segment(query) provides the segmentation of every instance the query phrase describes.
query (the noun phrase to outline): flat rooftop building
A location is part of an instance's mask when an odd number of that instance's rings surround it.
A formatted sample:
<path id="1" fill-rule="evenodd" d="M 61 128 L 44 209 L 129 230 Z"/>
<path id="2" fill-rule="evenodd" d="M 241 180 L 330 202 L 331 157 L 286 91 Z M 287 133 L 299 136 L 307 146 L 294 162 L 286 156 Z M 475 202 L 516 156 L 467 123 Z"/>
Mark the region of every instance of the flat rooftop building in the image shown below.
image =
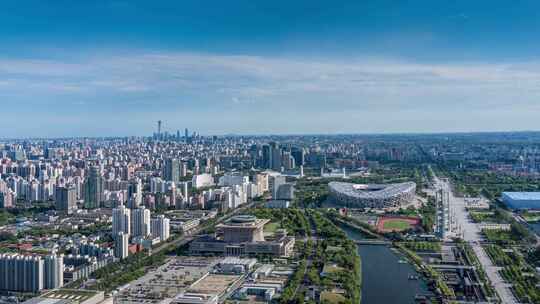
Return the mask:
<path id="1" fill-rule="evenodd" d="M 265 224 L 266 224 L 271 220 L 267 219 L 257 219 L 256 217 L 248 215 L 241 215 L 232 217 L 228 222 L 218 225 L 217 228 L 223 232 L 223 240 L 228 243 L 257 242 L 264 241 L 263 229 Z"/>
<path id="2" fill-rule="evenodd" d="M 222 239 L 207 235 L 199 237 L 190 243 L 190 252 L 198 254 L 208 253 L 219 254 L 224 254 L 228 256 L 239 256 L 248 255 L 267 254 L 275 256 L 289 256 L 292 254 L 295 242 L 295 238 L 291 236 L 287 236 L 286 233 L 276 234 L 276 236 L 267 240 L 264 237 L 264 225 L 271 221 L 268 219 L 257 219 L 256 217 L 247 215 L 240 215 L 232 218 L 226 223 L 218 225 L 217 228 L 221 230 L 223 235 Z"/>
<path id="3" fill-rule="evenodd" d="M 540 192 L 503 192 L 501 196 L 502 201 L 511 209 L 534 210 L 540 210 Z"/>

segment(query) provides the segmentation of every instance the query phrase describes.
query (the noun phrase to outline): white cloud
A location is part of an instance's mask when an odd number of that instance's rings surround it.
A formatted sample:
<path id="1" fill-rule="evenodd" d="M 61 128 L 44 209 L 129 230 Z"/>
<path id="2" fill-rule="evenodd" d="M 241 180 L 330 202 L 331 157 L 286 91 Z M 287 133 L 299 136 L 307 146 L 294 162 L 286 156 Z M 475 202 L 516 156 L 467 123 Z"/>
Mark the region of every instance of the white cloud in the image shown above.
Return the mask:
<path id="1" fill-rule="evenodd" d="M 504 112 L 513 117 L 539 111 L 540 89 L 540 62 L 492 63 L 416 63 L 384 59 L 359 59 L 347 61 L 313 60 L 298 58 L 275 58 L 256 56 L 235 56 L 183 53 L 153 53 L 142 55 L 97 57 L 72 59 L 68 63 L 51 60 L 28 60 L 0 59 L 0 102 L 16 99 L 16 103 L 10 104 L 13 108 L 38 105 L 68 105 L 83 106 L 100 105 L 99 109 L 114 111 L 124 108 L 134 112 L 143 107 L 149 112 L 148 105 L 152 105 L 154 110 L 165 108 L 172 113 L 193 111 L 206 112 L 219 117 L 218 111 L 241 107 L 247 116 L 252 110 L 262 117 L 276 114 L 276 109 L 285 109 L 307 115 L 351 115 L 367 122 L 383 119 L 387 112 L 406 113 L 420 119 L 428 114 L 459 120 L 460 115 L 468 116 L 469 124 L 475 124 L 469 118 L 484 112 L 500 115 Z M 302 121 L 302 115 L 295 115 L 292 119 Z M 73 113 L 81 113 L 77 108 Z"/>

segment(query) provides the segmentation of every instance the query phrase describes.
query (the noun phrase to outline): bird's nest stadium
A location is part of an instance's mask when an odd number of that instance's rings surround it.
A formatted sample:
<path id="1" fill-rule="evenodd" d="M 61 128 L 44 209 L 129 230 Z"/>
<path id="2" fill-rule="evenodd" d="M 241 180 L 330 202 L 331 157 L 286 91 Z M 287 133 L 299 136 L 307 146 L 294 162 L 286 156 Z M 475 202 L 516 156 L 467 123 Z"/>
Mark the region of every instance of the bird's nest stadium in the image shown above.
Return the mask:
<path id="1" fill-rule="evenodd" d="M 415 197 L 416 185 L 414 182 L 409 182 L 390 184 L 357 184 L 341 182 L 331 182 L 328 184 L 331 196 L 335 199 L 337 204 L 351 208 L 374 208 L 378 209 L 395 208 L 401 207 L 413 201 Z"/>

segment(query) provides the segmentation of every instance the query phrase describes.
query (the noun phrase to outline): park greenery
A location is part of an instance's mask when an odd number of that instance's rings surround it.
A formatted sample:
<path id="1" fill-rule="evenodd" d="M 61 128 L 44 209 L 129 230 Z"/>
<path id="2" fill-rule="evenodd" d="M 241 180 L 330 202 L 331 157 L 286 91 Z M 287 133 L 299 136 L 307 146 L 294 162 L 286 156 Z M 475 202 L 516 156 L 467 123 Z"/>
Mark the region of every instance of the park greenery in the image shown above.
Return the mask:
<path id="1" fill-rule="evenodd" d="M 486 251 L 493 263 L 498 266 L 503 267 L 499 274 L 508 282 L 513 285 L 513 290 L 520 303 L 540 303 L 540 290 L 538 290 L 537 285 L 539 281 L 534 269 L 527 264 L 526 261 L 515 249 L 511 250 L 503 250 L 503 247 L 494 244 L 485 246 Z"/>
<path id="2" fill-rule="evenodd" d="M 257 218 L 270 219 L 272 224 L 278 224 L 280 229 L 286 229 L 289 234 L 295 235 L 301 237 L 306 236 L 310 234 L 310 228 L 309 223 L 306 217 L 300 209 L 291 208 L 285 209 L 254 208 L 247 210 L 248 213 L 257 217 Z"/>
<path id="3" fill-rule="evenodd" d="M 307 258 L 310 252 L 313 245 L 311 241 L 305 242 L 299 242 L 295 245 L 296 251 L 300 253 L 299 255 L 301 259 L 298 264 L 297 268 L 292 276 L 289 280 L 286 287 L 283 291 L 279 301 L 279 303 L 285 304 L 288 303 L 303 303 L 304 299 L 302 294 L 297 294 L 297 290 L 299 289 L 306 272 L 307 266 Z"/>
<path id="4" fill-rule="evenodd" d="M 310 237 L 303 241 L 298 242 L 296 247 L 300 260 L 297 268 L 283 292 L 279 303 L 304 303 L 305 289 L 301 286 L 317 286 L 331 298 L 340 299 L 338 303 L 358 303 L 360 299 L 360 288 L 361 280 L 360 259 L 357 253 L 356 244 L 347 237 L 344 232 L 331 222 L 323 211 L 306 209 L 302 212 L 294 209 L 253 209 L 250 213 L 262 218 L 270 218 L 274 222 L 282 223 L 284 228 L 293 231 L 297 231 L 307 223 L 309 231 L 315 234 L 315 238 Z M 337 286 L 346 291 L 342 297 L 332 297 L 331 291 Z M 293 213 L 296 220 L 292 222 L 280 220 L 290 217 Z M 322 274 L 324 269 L 333 269 L 323 275 Z M 288 227 L 295 224 L 300 227 Z"/>
<path id="5" fill-rule="evenodd" d="M 352 240 L 348 239 L 344 232 L 328 219 L 324 213 L 313 210 L 306 210 L 313 228 L 318 236 L 324 239 L 319 241 L 318 239 L 314 254 L 315 258 L 312 265 L 313 270 L 307 275 L 313 285 L 319 285 L 326 289 L 330 289 L 335 286 L 341 286 L 346 292 L 346 301 L 343 303 L 358 303 L 360 299 L 361 271 L 360 262 L 360 258 L 358 254 L 356 245 Z M 315 275 L 321 273 L 325 265 L 335 265 L 334 270 L 320 278 Z"/>
<path id="6" fill-rule="evenodd" d="M 504 267 L 500 272 L 502 277 L 507 281 L 513 284 L 513 289 L 517 297 L 521 303 L 540 303 L 540 291 L 537 286 L 539 282 L 538 278 L 535 274 L 533 269 L 522 265 L 513 264 Z"/>
<path id="7" fill-rule="evenodd" d="M 403 242 L 403 245 L 407 248 L 416 252 L 440 252 L 441 250 L 441 243 L 437 242 L 416 241 L 410 241 L 406 242 Z"/>

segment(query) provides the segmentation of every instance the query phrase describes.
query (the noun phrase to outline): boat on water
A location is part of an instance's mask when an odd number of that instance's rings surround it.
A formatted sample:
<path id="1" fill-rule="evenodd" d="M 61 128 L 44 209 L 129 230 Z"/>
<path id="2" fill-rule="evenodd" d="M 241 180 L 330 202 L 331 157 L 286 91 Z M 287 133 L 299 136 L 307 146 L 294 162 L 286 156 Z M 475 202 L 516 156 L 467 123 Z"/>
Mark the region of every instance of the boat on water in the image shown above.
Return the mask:
<path id="1" fill-rule="evenodd" d="M 405 264 L 408 262 L 404 260 L 399 259 L 401 260 L 398 260 L 398 263 L 401 264 Z"/>
<path id="2" fill-rule="evenodd" d="M 420 277 L 416 275 L 412 275 L 412 274 L 408 276 L 408 279 L 411 280 L 418 280 L 419 278 Z"/>

